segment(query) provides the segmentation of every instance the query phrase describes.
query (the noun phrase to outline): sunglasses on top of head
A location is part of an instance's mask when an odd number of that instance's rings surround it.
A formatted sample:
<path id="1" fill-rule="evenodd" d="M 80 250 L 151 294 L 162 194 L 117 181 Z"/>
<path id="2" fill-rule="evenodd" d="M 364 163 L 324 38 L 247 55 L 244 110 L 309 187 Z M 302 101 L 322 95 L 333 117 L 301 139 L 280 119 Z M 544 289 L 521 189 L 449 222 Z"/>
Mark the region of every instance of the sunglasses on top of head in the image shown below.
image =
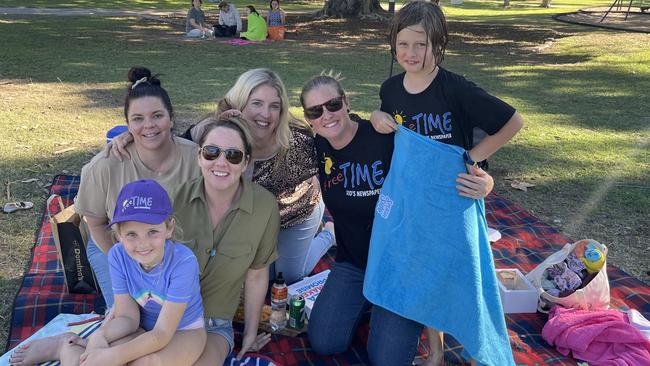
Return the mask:
<path id="1" fill-rule="evenodd" d="M 218 159 L 222 152 L 223 153 L 227 161 L 232 164 L 240 164 L 244 158 L 244 154 L 240 149 L 232 148 L 224 149 L 214 145 L 204 145 L 200 150 L 203 158 L 210 161 Z"/>
<path id="2" fill-rule="evenodd" d="M 336 112 L 342 109 L 343 105 L 344 96 L 340 96 L 329 100 L 327 102 L 304 109 L 304 114 L 306 118 L 311 119 L 316 119 L 321 117 L 324 111 L 323 107 L 327 109 L 330 112 Z"/>

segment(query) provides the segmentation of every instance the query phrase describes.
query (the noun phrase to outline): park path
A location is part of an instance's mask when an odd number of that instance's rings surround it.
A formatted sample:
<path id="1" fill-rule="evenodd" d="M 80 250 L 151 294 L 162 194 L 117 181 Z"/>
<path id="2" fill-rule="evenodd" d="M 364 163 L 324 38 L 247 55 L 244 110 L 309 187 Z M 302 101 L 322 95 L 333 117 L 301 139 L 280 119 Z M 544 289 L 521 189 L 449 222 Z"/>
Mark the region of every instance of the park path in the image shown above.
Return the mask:
<path id="1" fill-rule="evenodd" d="M 188 10 L 169 10 L 147 9 L 134 9 L 130 10 L 118 9 L 88 8 L 43 8 L 21 7 L 0 7 L 0 15 L 41 15 L 64 16 L 101 16 L 110 17 L 119 16 L 142 17 L 159 17 L 180 16 L 185 17 Z M 307 14 L 313 11 L 308 10 L 288 10 L 287 13 L 291 15 Z M 207 11 L 213 12 L 216 9 L 207 9 Z"/>
<path id="2" fill-rule="evenodd" d="M 160 17 L 158 16 L 185 15 L 188 12 L 181 10 L 167 10 L 145 9 L 135 9 L 131 10 L 115 9 L 87 8 L 42 8 L 20 7 L 0 7 L 0 14 L 7 15 L 43 15 L 66 16 L 104 16 L 108 17 L 119 16 L 131 16 L 136 17 L 145 16 Z"/>

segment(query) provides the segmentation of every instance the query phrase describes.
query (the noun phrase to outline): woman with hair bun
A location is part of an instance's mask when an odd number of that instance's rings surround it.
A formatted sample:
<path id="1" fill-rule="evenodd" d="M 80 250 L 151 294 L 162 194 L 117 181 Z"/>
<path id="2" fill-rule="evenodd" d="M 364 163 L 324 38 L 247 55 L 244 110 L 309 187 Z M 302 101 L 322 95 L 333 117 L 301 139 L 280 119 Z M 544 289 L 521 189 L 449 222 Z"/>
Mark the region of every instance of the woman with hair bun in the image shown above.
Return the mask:
<path id="1" fill-rule="evenodd" d="M 86 220 L 90 232 L 87 248 L 88 257 L 96 276 L 108 309 L 113 305 L 113 294 L 108 271 L 108 259 L 106 254 L 115 242 L 105 227 L 112 217 L 117 196 L 123 186 L 129 182 L 141 179 L 154 179 L 167 190 L 183 182 L 189 178 L 198 176 L 200 171 L 195 162 L 198 149 L 196 145 L 184 139 L 175 137 L 172 132 L 174 113 L 169 96 L 157 76 L 152 74 L 149 69 L 142 67 L 132 67 L 128 74 L 129 82 L 124 104 L 124 116 L 130 133 L 135 142 L 126 148 L 132 159 L 120 160 L 101 152 L 82 168 L 79 191 L 75 201 L 75 209 Z"/>

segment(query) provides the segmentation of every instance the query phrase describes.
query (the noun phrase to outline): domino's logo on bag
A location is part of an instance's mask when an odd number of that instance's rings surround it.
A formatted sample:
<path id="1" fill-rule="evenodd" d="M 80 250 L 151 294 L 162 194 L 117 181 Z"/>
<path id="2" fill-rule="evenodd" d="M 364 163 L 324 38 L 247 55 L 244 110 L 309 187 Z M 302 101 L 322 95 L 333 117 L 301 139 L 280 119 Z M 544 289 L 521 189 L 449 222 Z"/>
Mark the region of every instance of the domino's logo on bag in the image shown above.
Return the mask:
<path id="1" fill-rule="evenodd" d="M 394 202 L 389 196 L 382 194 L 379 195 L 378 201 L 376 205 L 376 213 L 381 217 L 384 219 L 388 219 L 389 216 Z"/>

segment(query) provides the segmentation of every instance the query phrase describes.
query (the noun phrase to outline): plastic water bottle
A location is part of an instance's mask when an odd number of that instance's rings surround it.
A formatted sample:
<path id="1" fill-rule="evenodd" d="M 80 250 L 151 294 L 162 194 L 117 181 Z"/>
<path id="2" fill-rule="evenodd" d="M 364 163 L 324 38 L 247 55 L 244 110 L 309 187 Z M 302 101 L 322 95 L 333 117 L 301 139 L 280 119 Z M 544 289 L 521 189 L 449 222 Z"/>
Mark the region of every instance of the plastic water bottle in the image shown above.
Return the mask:
<path id="1" fill-rule="evenodd" d="M 281 272 L 279 272 L 271 290 L 271 314 L 269 320 L 269 322 L 273 331 L 278 331 L 285 328 L 287 324 L 287 313 L 286 308 L 288 297 L 288 290 Z"/>

